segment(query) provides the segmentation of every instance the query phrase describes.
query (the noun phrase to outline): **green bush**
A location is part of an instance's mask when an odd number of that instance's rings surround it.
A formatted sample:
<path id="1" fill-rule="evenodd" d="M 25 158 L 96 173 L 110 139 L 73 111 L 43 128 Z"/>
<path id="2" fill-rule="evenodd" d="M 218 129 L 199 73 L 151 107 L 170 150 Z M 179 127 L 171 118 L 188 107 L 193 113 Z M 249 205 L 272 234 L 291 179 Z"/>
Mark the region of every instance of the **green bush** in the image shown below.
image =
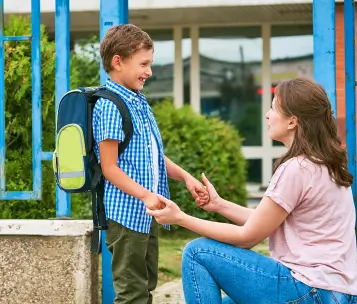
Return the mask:
<path id="1" fill-rule="evenodd" d="M 32 98 L 31 73 L 31 41 L 23 42 L 5 42 L 5 86 L 6 160 L 5 172 L 6 176 L 6 187 L 8 191 L 32 191 L 32 134 L 31 130 L 32 124 L 31 114 L 32 110 L 31 102 Z M 55 66 L 54 62 L 55 56 L 54 44 L 49 42 L 43 28 L 41 26 L 42 86 L 43 150 L 53 149 L 54 137 L 54 99 L 55 85 L 54 72 Z M 0 202 L 0 218 L 40 218 L 53 217 L 55 213 L 55 205 L 52 196 L 54 190 L 53 175 L 48 162 L 43 165 L 43 186 L 44 192 L 41 201 L 10 201 Z M 5 36 L 31 35 L 31 25 L 28 19 L 12 17 L 5 28 Z"/>
<path id="2" fill-rule="evenodd" d="M 241 151 L 241 140 L 237 131 L 230 125 L 215 118 L 207 118 L 204 116 L 195 114 L 190 106 L 185 106 L 177 110 L 170 102 L 163 102 L 153 106 L 153 111 L 160 129 L 165 149 L 165 154 L 173 161 L 186 170 L 195 177 L 200 180 L 201 173 L 204 172 L 207 177 L 215 187 L 220 195 L 224 198 L 237 203 L 246 207 L 245 171 L 246 163 Z M 215 220 L 225 220 L 217 214 L 207 212 L 196 206 L 191 195 L 187 190 L 184 184 L 170 179 L 169 182 L 171 197 L 180 207 L 184 211 L 190 214 L 201 218 Z"/>
<path id="3" fill-rule="evenodd" d="M 5 42 L 5 79 L 6 153 L 5 173 L 6 177 L 6 191 L 32 191 L 32 120 L 31 115 L 32 111 L 31 58 L 31 44 L 28 40 L 23 42 Z M 55 44 L 49 40 L 42 25 L 41 29 L 42 89 L 42 127 L 43 151 L 53 151 L 55 136 Z M 51 163 L 46 161 L 43 165 L 42 201 L 0 201 L 0 218 L 16 218 L 41 219 L 55 217 L 55 185 Z M 12 36 L 31 35 L 31 24 L 28 18 L 16 17 L 12 16 L 5 28 L 5 35 Z M 82 217 L 91 213 L 87 210 L 90 205 L 88 200 L 83 201 L 84 195 L 73 195 L 72 200 L 72 208 L 74 217 Z M 80 74 L 73 74 L 71 87 L 77 86 L 82 78 Z M 76 65 L 84 66 L 85 57 L 82 61 L 76 58 L 72 69 L 76 70 Z"/>
<path id="4" fill-rule="evenodd" d="M 71 56 L 71 78 L 72 86 L 77 87 L 85 87 L 96 86 L 100 85 L 100 59 L 99 48 L 95 46 L 100 42 L 97 36 L 93 36 L 92 38 L 88 39 L 81 40 L 77 42 L 78 52 L 76 53 L 73 52 Z"/>

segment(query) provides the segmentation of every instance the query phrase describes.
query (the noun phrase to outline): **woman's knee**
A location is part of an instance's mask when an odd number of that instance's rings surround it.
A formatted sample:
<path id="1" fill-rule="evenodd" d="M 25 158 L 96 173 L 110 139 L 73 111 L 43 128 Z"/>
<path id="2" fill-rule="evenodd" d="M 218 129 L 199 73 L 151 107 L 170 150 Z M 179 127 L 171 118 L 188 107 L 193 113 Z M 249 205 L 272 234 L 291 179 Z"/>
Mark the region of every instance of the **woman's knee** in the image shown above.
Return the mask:
<path id="1" fill-rule="evenodd" d="M 220 243 L 211 239 L 203 237 L 202 237 L 195 239 L 186 244 L 183 250 L 182 257 L 182 265 L 183 267 L 194 260 L 198 253 L 202 252 L 201 253 L 214 251 L 218 250 L 219 245 Z"/>
<path id="2" fill-rule="evenodd" d="M 200 238 L 195 239 L 186 244 L 183 250 L 183 256 L 187 256 L 187 255 L 191 256 L 200 251 L 201 251 L 208 248 L 207 247 L 215 241 L 212 240 L 204 237 L 200 237 Z"/>
<path id="3" fill-rule="evenodd" d="M 207 244 L 208 239 L 204 237 L 200 237 L 191 241 L 186 244 L 183 250 L 182 257 L 182 264 L 183 266 L 190 260 L 194 259 L 195 254 L 200 251 L 207 246 L 206 242 Z"/>

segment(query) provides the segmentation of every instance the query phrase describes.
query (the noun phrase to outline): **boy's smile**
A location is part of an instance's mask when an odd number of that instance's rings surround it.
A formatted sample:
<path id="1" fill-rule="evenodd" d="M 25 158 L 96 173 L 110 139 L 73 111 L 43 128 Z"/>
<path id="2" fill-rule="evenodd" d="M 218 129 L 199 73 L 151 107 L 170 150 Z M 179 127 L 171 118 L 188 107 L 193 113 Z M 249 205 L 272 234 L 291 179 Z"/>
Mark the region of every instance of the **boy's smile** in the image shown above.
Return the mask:
<path id="1" fill-rule="evenodd" d="M 147 49 L 140 49 L 134 53 L 129 58 L 123 59 L 119 56 L 115 55 L 113 58 L 113 69 L 110 74 L 111 79 L 122 85 L 128 89 L 133 90 L 142 90 L 146 80 L 152 75 L 151 67 L 153 60 L 153 49 L 145 50 Z"/>
<path id="2" fill-rule="evenodd" d="M 140 77 L 139 80 L 142 84 L 142 86 L 143 86 L 147 78 L 148 77 Z"/>

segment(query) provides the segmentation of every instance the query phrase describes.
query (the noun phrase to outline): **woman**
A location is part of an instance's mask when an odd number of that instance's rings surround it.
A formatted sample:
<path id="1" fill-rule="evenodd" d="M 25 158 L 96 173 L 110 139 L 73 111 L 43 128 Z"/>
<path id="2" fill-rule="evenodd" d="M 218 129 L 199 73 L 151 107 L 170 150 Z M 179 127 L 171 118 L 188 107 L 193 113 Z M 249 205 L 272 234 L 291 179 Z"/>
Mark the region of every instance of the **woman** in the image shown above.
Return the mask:
<path id="1" fill-rule="evenodd" d="M 284 82 L 277 86 L 271 108 L 266 115 L 270 139 L 282 142 L 288 149 L 287 153 L 277 160 L 273 177 L 260 203 L 256 209 L 245 208 L 220 198 L 211 183 L 203 175 L 202 179 L 206 186 L 210 196 L 210 201 L 201 207 L 208 211 L 218 212 L 236 224 L 217 223 L 195 218 L 183 213 L 175 203 L 160 196 L 166 208 L 155 211 L 147 210 L 160 224 L 177 224 L 206 237 L 195 240 L 186 245 L 183 255 L 182 270 L 183 285 L 186 302 L 190 304 L 197 303 L 210 304 L 221 303 L 221 289 L 229 296 L 224 299 L 223 303 L 251 304 L 310 303 L 357 303 L 357 262 L 355 224 L 356 219 L 351 187 L 353 178 L 347 169 L 347 158 L 337 134 L 337 129 L 327 95 L 321 86 L 307 79 L 296 79 Z M 250 249 L 269 237 L 269 249 L 271 257 L 266 257 Z"/>

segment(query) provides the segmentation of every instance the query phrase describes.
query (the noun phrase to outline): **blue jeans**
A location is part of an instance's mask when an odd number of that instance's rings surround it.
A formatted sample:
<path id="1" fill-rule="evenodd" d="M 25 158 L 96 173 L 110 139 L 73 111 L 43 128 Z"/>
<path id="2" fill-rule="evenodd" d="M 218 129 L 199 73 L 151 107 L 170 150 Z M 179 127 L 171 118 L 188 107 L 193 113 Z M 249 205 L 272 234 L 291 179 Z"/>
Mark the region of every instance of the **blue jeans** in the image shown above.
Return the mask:
<path id="1" fill-rule="evenodd" d="M 182 265 L 182 276 L 185 299 L 187 304 L 267 304 L 348 304 L 357 303 L 357 297 L 341 293 L 309 287 L 293 278 L 289 269 L 273 259 L 250 250 L 242 249 L 212 240 L 204 238 L 199 238 L 187 244 L 183 252 Z M 222 299 L 221 289 L 229 296 Z"/>

